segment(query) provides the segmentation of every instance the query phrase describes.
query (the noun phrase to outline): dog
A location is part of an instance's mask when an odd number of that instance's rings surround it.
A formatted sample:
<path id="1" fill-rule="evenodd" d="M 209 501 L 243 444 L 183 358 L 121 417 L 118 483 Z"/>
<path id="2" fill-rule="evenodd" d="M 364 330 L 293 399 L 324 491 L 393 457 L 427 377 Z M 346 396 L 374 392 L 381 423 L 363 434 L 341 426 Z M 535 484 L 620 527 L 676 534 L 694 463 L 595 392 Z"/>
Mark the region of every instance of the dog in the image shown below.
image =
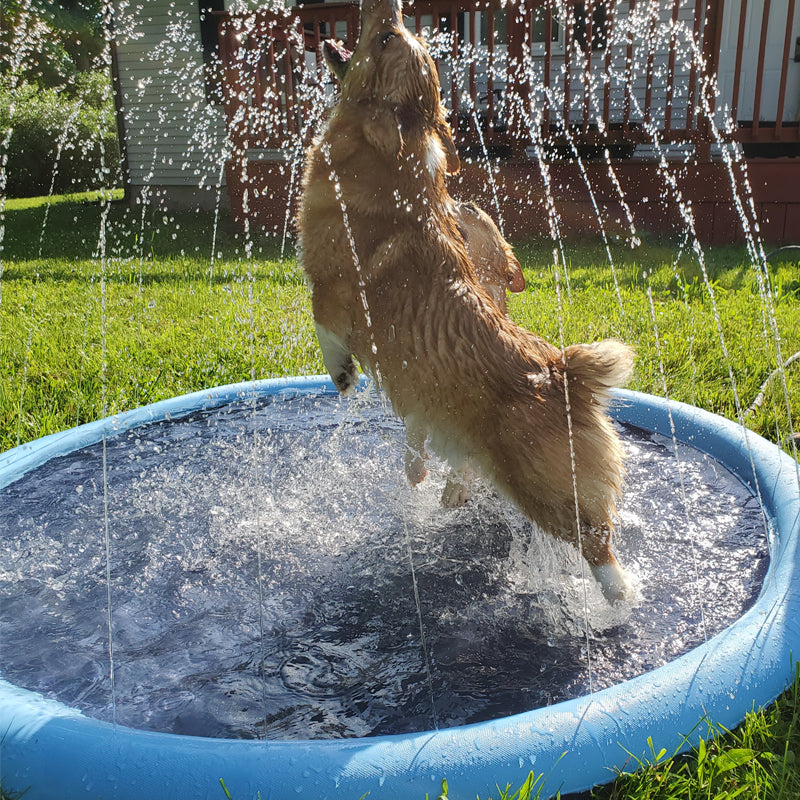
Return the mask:
<path id="1" fill-rule="evenodd" d="M 309 281 L 315 325 L 325 365 L 340 393 L 349 394 L 357 383 L 356 359 L 384 390 L 413 438 L 427 438 L 434 450 L 458 470 L 468 463 L 544 530 L 578 546 L 610 602 L 629 596 L 629 583 L 613 552 L 611 538 L 623 476 L 622 446 L 606 412 L 612 386 L 624 384 L 632 369 L 632 350 L 618 341 L 573 345 L 562 350 L 511 322 L 477 279 L 453 212 L 445 181 L 455 147 L 442 104 L 436 68 L 424 44 L 405 29 L 399 0 L 362 0 L 360 37 L 341 85 L 341 98 L 307 154 L 298 220 L 298 257 Z"/>
<path id="2" fill-rule="evenodd" d="M 489 215 L 473 203 L 451 200 L 450 211 L 463 241 L 476 278 L 505 315 L 507 311 L 506 290 L 516 293 L 524 291 L 525 281 L 521 266 L 511 247 Z M 405 472 L 410 483 L 415 486 L 427 476 L 425 445 L 428 433 L 420 427 L 408 428 L 407 445 L 405 455 Z M 468 501 L 474 472 L 466 465 L 450 471 L 442 495 L 442 504 L 447 507 L 462 505 Z M 342 84 L 353 54 L 340 41 L 330 39 L 323 42 L 322 51 L 327 68 Z M 455 147 L 449 148 L 453 141 L 449 132 L 442 144 L 446 148 L 447 172 L 451 175 L 459 169 L 460 163 Z"/>

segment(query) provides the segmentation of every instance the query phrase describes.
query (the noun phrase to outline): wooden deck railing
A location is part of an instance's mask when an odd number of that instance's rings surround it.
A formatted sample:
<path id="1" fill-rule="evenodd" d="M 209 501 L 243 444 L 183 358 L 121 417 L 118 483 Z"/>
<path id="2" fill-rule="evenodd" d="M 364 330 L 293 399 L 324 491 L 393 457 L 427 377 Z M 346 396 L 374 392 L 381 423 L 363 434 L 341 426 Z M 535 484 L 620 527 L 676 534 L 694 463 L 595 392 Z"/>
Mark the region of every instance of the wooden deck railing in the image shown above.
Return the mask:
<path id="1" fill-rule="evenodd" d="M 701 143 L 732 136 L 748 143 L 800 141 L 800 128 L 796 120 L 800 103 L 800 64 L 794 64 L 795 0 L 772 2 L 760 2 L 764 13 L 755 13 L 756 0 L 686 0 L 516 0 L 415 0 L 405 3 L 406 25 L 426 36 L 439 69 L 444 102 L 448 105 L 457 142 L 463 147 L 482 146 L 521 150 L 533 144 L 547 147 L 630 146 L 647 141 Z M 331 36 L 354 48 L 359 24 L 357 5 L 344 2 L 238 15 L 221 15 L 220 52 L 226 113 L 231 141 L 239 153 L 254 149 L 285 149 L 289 144 L 308 140 L 326 96 L 333 97 L 334 83 L 321 62 L 320 43 Z M 775 75 L 769 44 L 776 28 L 782 30 L 778 87 L 770 84 L 766 74 Z M 734 49 L 723 36 L 723 14 L 736 16 L 738 25 L 727 24 L 737 43 Z M 744 33 L 746 23 L 757 28 L 758 53 L 748 48 Z M 715 75 L 720 68 L 721 97 L 717 98 Z"/>

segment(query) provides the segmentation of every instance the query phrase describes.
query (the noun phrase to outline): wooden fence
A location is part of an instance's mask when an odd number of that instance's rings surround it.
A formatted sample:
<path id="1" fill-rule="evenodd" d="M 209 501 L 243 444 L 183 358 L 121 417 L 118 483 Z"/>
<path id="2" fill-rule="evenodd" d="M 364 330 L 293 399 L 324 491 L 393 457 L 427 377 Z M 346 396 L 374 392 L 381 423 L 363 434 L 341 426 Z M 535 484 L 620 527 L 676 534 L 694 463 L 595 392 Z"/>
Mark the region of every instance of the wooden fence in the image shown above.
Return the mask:
<path id="1" fill-rule="evenodd" d="M 516 152 L 536 144 L 616 147 L 618 152 L 657 138 L 660 142 L 705 144 L 732 137 L 746 143 L 800 142 L 800 37 L 795 44 L 795 0 L 656 0 L 521 0 L 509 4 L 496 0 L 417 0 L 405 3 L 406 26 L 427 37 L 440 71 L 444 102 L 448 105 L 456 138 L 461 146 L 504 147 Z M 360 27 L 356 4 L 332 3 L 220 17 L 220 47 L 226 115 L 236 147 L 281 149 L 298 137 L 308 140 L 321 88 L 333 92 L 333 81 L 321 62 L 320 43 L 334 37 L 353 49 Z M 722 94 L 718 96 L 716 73 L 724 68 Z"/>

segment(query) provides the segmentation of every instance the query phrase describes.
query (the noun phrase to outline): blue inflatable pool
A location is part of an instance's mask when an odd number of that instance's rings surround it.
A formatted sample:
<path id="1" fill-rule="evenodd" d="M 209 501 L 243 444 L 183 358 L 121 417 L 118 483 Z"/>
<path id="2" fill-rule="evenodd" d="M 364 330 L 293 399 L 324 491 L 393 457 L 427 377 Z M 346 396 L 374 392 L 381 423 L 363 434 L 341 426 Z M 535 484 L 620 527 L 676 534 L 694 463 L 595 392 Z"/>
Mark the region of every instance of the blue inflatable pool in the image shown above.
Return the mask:
<path id="1" fill-rule="evenodd" d="M 675 438 L 711 455 L 759 495 L 772 530 L 770 564 L 758 601 L 746 614 L 716 637 L 663 667 L 590 696 L 488 722 L 428 732 L 359 739 L 300 741 L 254 741 L 215 739 L 138 731 L 89 718 L 76 710 L 0 680 L 0 782 L 6 794 L 24 793 L 27 800 L 102 798 L 162 800 L 224 796 L 220 779 L 235 800 L 297 797 L 407 800 L 438 795 L 444 777 L 452 798 L 494 795 L 498 784 L 521 784 L 531 771 L 544 777 L 543 796 L 578 791 L 612 780 L 618 770 L 631 767 L 631 756 L 647 758 L 650 746 L 672 752 L 707 731 L 699 722 L 706 717 L 731 729 L 753 708 L 772 702 L 793 678 L 793 659 L 800 651 L 800 580 L 797 575 L 800 528 L 800 482 L 797 463 L 772 444 L 726 420 L 693 407 L 638 393 L 619 391 L 611 413 L 622 422 Z M 295 378 L 234 385 L 176 398 L 38 440 L 0 455 L 0 489 L 49 460 L 141 425 L 268 394 L 335 393 L 331 383 L 325 378 Z"/>

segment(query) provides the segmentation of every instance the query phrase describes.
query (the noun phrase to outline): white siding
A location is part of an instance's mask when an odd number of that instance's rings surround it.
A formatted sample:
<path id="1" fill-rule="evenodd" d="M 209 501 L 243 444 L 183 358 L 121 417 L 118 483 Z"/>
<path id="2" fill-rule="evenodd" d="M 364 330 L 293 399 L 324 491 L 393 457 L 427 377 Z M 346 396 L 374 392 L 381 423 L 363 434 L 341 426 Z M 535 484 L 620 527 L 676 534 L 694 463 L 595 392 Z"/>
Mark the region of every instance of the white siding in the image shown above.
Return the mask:
<path id="1" fill-rule="evenodd" d="M 783 61 L 784 44 L 789 0 L 772 0 L 767 35 L 759 121 L 776 121 L 778 97 Z M 760 43 L 763 8 L 763 3 L 750 2 L 747 7 L 738 102 L 738 121 L 752 121 L 754 110 L 754 95 Z M 720 104 L 730 108 L 733 104 L 734 71 L 738 40 L 741 0 L 727 0 L 724 10 L 719 78 L 721 96 Z M 795 121 L 800 119 L 800 64 L 793 61 L 796 40 L 800 35 L 800 4 L 796 4 L 794 18 L 791 22 L 791 37 L 783 121 Z"/>
<path id="2" fill-rule="evenodd" d="M 117 2 L 116 39 L 129 171 L 132 187 L 175 186 L 191 187 L 216 185 L 224 155 L 225 127 L 222 107 L 207 104 L 205 94 L 199 19 L 197 0 L 141 0 L 135 4 Z"/>

